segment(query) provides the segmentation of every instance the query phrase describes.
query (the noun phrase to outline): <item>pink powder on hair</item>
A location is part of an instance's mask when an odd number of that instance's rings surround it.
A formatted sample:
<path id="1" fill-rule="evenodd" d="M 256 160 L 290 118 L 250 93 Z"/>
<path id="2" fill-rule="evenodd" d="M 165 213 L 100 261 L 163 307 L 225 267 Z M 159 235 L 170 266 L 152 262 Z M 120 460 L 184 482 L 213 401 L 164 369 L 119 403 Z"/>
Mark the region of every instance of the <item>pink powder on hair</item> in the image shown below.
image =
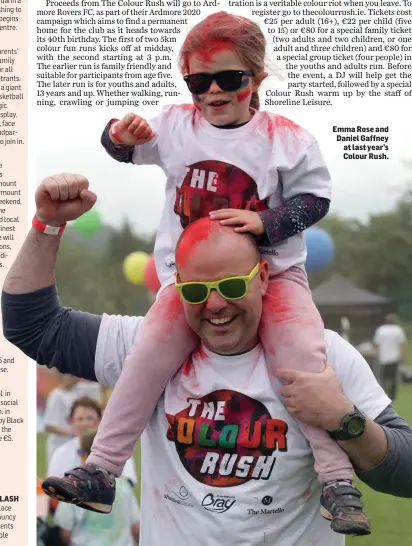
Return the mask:
<path id="1" fill-rule="evenodd" d="M 199 243 L 208 239 L 213 225 L 213 222 L 207 217 L 198 220 L 194 223 L 189 225 L 185 230 L 178 244 L 176 251 L 176 260 L 180 265 L 185 266 L 189 258 Z"/>
<path id="2" fill-rule="evenodd" d="M 204 43 L 204 48 L 195 52 L 190 55 L 189 60 L 189 68 L 190 66 L 190 59 L 194 56 L 206 65 L 213 62 L 216 54 L 227 50 L 231 50 L 232 48 L 231 44 L 227 41 L 208 41 L 208 36 L 209 30 L 207 29 L 204 33 L 203 39 Z"/>

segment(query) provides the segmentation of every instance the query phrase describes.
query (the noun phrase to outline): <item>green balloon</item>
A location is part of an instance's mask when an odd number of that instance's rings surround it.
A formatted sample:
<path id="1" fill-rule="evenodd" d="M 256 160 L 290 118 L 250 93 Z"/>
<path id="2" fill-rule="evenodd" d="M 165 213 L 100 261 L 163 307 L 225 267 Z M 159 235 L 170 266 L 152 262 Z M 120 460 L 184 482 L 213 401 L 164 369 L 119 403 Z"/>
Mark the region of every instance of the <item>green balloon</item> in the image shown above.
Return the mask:
<path id="1" fill-rule="evenodd" d="M 99 212 L 96 210 L 92 209 L 74 221 L 74 226 L 81 235 L 87 236 L 91 236 L 97 233 L 101 226 L 101 220 Z"/>

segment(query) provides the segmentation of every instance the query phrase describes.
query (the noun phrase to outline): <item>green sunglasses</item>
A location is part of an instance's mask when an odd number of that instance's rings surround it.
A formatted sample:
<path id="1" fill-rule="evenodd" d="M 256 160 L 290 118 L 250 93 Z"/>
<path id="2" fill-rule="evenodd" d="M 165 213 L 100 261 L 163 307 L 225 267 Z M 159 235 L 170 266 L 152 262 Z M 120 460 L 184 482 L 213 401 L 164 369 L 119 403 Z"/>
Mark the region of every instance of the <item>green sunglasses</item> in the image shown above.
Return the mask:
<path id="1" fill-rule="evenodd" d="M 178 276 L 176 274 L 176 288 L 186 303 L 193 304 L 200 304 L 205 302 L 208 298 L 212 289 L 214 289 L 224 298 L 228 300 L 237 300 L 243 298 L 247 293 L 249 282 L 256 276 L 259 271 L 260 263 L 257 263 L 248 276 L 241 276 L 231 277 L 211 282 L 193 282 L 177 283 Z"/>

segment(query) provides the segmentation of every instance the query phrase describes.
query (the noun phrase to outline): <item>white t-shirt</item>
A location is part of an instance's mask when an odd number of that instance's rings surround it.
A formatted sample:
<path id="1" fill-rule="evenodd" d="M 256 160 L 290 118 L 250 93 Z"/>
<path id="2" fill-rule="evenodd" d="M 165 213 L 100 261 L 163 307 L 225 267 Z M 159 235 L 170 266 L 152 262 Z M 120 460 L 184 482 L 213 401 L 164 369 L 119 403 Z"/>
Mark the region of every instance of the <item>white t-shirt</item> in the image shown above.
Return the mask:
<path id="1" fill-rule="evenodd" d="M 70 390 L 63 390 L 60 386 L 51 391 L 47 400 L 44 416 L 44 426 L 52 426 L 61 428 L 70 432 L 71 428 L 67 420 L 70 414 L 71 407 L 74 401 L 79 395 L 77 390 L 75 387 Z M 49 464 L 54 451 L 65 443 L 70 440 L 70 436 L 64 436 L 52 433 L 48 433 L 46 444 L 46 450 L 47 464 Z"/>
<path id="2" fill-rule="evenodd" d="M 142 438 L 142 509 L 141 546 L 179 546 L 184 543 L 202 546 L 221 544 L 228 546 L 260 546 L 264 544 L 280 546 L 344 546 L 344 537 L 332 532 L 328 523 L 319 513 L 321 491 L 314 468 L 314 459 L 309 445 L 294 419 L 288 414 L 278 394 L 280 386 L 278 381 L 268 376 L 263 351 L 259 345 L 248 354 L 223 358 L 204 349 L 193 357 L 169 383 Z M 353 347 L 332 331 L 324 331 L 328 349 L 328 361 L 334 368 L 346 395 L 373 420 L 391 403 L 376 381 L 367 363 Z M 101 382 L 113 386 L 119 377 L 126 352 L 132 345 L 142 319 L 104 315 L 101 325 L 96 350 L 96 377 Z"/>
<path id="3" fill-rule="evenodd" d="M 71 532 L 70 546 L 134 546 L 131 530 L 131 526 L 140 521 L 138 502 L 129 484 L 122 478 L 117 478 L 116 483 L 116 497 L 111 514 L 101 514 L 85 510 L 67 503 L 59 503 L 54 516 L 54 523 L 61 528 Z"/>
<path id="4" fill-rule="evenodd" d="M 76 385 L 76 389 L 79 397 L 85 396 L 90 398 L 94 400 L 100 404 L 101 400 L 101 387 L 98 383 L 91 381 L 81 379 Z"/>
<path id="5" fill-rule="evenodd" d="M 63 477 L 65 472 L 74 468 L 81 464 L 81 459 L 78 453 L 80 446 L 80 439 L 77 437 L 70 440 L 55 450 L 51 458 L 47 473 L 48 476 L 52 476 Z M 132 458 L 126 462 L 123 472 L 123 476 L 131 481 L 134 486 L 138 482 L 134 462 Z"/>
<path id="6" fill-rule="evenodd" d="M 208 123 L 195 109 L 193 105 L 173 105 L 164 107 L 160 114 L 148 122 L 157 136 L 146 144 L 134 147 L 133 162 L 140 165 L 155 164 L 161 167 L 167 176 L 165 204 L 155 243 L 155 259 L 158 275 L 162 285 L 169 282 L 175 271 L 175 247 L 183 228 L 191 221 L 208 215 L 211 210 L 222 208 L 243 208 L 257 211 L 277 206 L 285 200 L 302 193 L 310 193 L 320 197 L 331 199 L 331 184 L 330 177 L 317 143 L 312 135 L 286 118 L 267 112 L 255 111 L 253 118 L 244 126 L 234 129 L 219 129 Z M 293 266 L 302 266 L 306 258 L 306 247 L 304 235 L 300 233 L 272 247 L 261 247 L 262 254 L 269 262 L 272 273 L 280 273 Z"/>
<path id="7" fill-rule="evenodd" d="M 381 326 L 375 331 L 374 342 L 378 348 L 378 358 L 380 363 L 384 365 L 387 364 L 392 364 L 399 361 L 402 356 L 402 344 L 406 343 L 406 337 L 403 329 L 399 325 L 393 324 L 387 324 Z"/>

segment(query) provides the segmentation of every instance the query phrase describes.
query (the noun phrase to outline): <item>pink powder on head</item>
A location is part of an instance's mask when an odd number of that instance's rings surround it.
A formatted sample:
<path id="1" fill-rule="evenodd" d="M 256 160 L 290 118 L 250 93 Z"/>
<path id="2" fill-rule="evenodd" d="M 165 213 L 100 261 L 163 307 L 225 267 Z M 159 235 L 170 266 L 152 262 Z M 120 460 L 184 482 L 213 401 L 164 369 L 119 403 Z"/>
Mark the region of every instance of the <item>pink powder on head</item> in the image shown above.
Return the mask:
<path id="1" fill-rule="evenodd" d="M 204 45 L 202 49 L 194 52 L 189 56 L 189 61 L 188 63 L 190 71 L 190 60 L 194 57 L 201 61 L 204 65 L 209 65 L 214 62 L 216 54 L 217 54 L 223 51 L 231 50 L 232 46 L 230 42 L 226 41 L 208 41 L 207 35 L 209 31 L 205 31 L 204 41 Z"/>
<path id="2" fill-rule="evenodd" d="M 176 260 L 178 264 L 185 266 L 189 258 L 199 243 L 208 239 L 212 228 L 214 224 L 208 217 L 204 217 L 191 224 L 185 229 L 176 249 Z"/>

